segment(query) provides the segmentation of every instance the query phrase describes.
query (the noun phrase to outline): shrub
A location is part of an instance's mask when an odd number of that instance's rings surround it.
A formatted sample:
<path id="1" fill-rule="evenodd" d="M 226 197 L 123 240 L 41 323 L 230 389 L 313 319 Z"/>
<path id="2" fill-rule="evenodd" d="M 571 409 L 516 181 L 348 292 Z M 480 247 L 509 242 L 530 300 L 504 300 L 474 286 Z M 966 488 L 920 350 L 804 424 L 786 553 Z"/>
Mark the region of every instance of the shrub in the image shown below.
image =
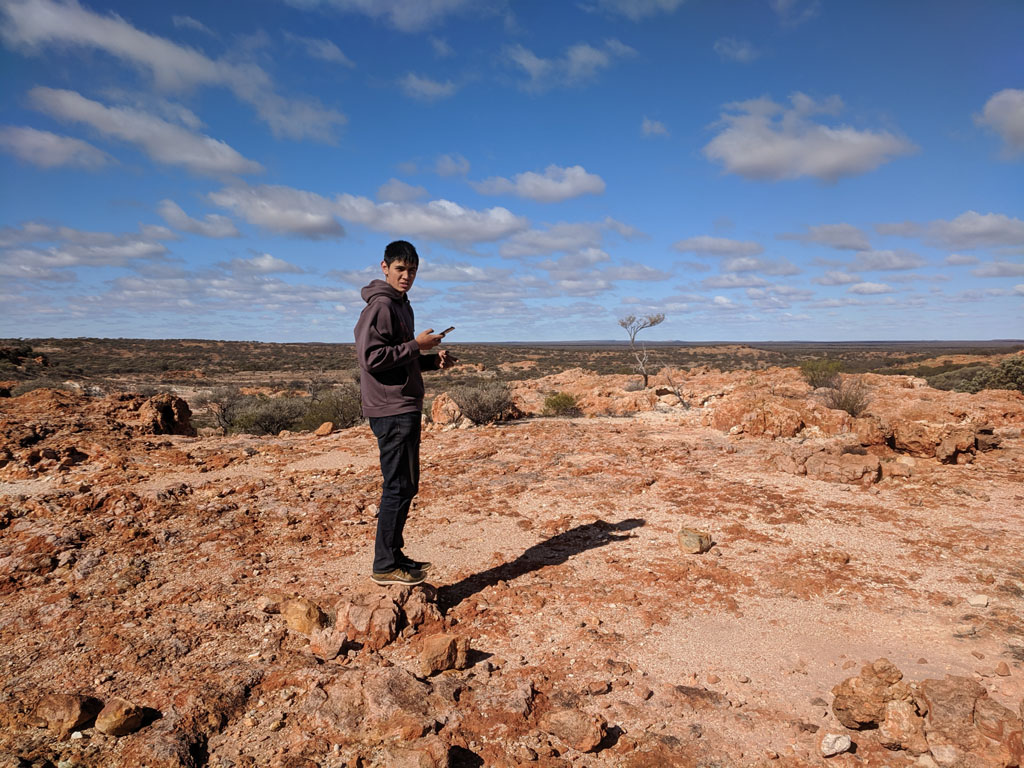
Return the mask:
<path id="1" fill-rule="evenodd" d="M 869 389 L 860 379 L 848 378 L 839 382 L 833 387 L 827 389 L 824 394 L 824 404 L 831 409 L 842 410 L 854 417 L 858 417 L 864 413 L 871 400 Z"/>
<path id="2" fill-rule="evenodd" d="M 623 387 L 624 391 L 629 392 L 634 392 L 642 390 L 645 388 L 642 381 L 636 380 L 631 380 Z"/>
<path id="3" fill-rule="evenodd" d="M 1006 389 L 1024 392 L 1024 356 L 1017 355 L 1002 360 L 997 366 L 974 366 L 964 367 L 958 370 L 945 372 L 928 377 L 929 384 L 936 388 L 963 392 L 976 393 L 984 389 Z"/>
<path id="4" fill-rule="evenodd" d="M 231 430 L 260 435 L 274 435 L 286 429 L 294 429 L 306 411 L 307 401 L 303 398 L 284 397 L 270 398 L 262 395 L 257 397 L 247 398 L 239 406 L 231 423 Z"/>
<path id="5" fill-rule="evenodd" d="M 325 422 L 332 422 L 336 428 L 346 428 L 360 423 L 362 419 L 361 404 L 358 386 L 349 384 L 337 388 L 319 392 L 309 400 L 306 410 L 297 425 L 299 429 L 314 430 Z"/>
<path id="6" fill-rule="evenodd" d="M 231 431 L 234 426 L 234 422 L 242 407 L 246 405 L 247 398 L 243 396 L 237 387 L 218 387 L 207 393 L 202 393 L 195 398 L 195 405 L 207 408 L 214 418 L 217 425 L 227 432 Z"/>
<path id="7" fill-rule="evenodd" d="M 50 377 L 45 377 L 22 382 L 15 385 L 11 390 L 11 396 L 16 397 L 29 392 L 39 389 L 53 389 L 69 391 L 76 391 L 76 388 L 66 381 Z"/>
<path id="8" fill-rule="evenodd" d="M 514 411 L 514 407 L 510 393 L 506 384 L 498 382 L 490 382 L 472 386 L 462 386 L 451 389 L 448 394 L 459 406 L 463 414 L 476 424 L 483 424 L 508 418 Z"/>
<path id="9" fill-rule="evenodd" d="M 577 416 L 581 413 L 578 402 L 577 397 L 569 393 L 560 392 L 556 392 L 546 396 L 543 407 L 543 415 L 548 416 Z"/>
<path id="10" fill-rule="evenodd" d="M 810 386 L 814 388 L 829 387 L 833 388 L 839 386 L 839 373 L 842 366 L 841 362 L 824 358 L 803 361 L 800 365 L 801 373 Z"/>

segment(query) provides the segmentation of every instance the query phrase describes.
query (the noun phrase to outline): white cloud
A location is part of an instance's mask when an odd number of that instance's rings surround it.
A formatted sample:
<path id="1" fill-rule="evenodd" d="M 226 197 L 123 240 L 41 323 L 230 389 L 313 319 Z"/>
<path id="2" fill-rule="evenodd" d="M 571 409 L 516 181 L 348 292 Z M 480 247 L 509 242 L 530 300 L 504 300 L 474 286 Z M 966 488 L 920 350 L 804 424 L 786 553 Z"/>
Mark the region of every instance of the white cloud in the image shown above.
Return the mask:
<path id="1" fill-rule="evenodd" d="M 585 222 L 562 222 L 554 225 L 545 230 L 532 229 L 517 233 L 501 246 L 500 253 L 505 258 L 522 258 L 531 256 L 552 254 L 557 252 L 570 253 L 580 251 L 587 248 L 598 248 L 602 241 L 602 230 L 600 224 Z"/>
<path id="2" fill-rule="evenodd" d="M 178 15 L 172 16 L 172 22 L 176 28 L 183 29 L 191 29 L 212 36 L 216 36 L 213 31 L 200 21 L 190 16 Z"/>
<path id="3" fill-rule="evenodd" d="M 754 256 L 763 252 L 764 248 L 759 243 L 752 241 L 740 241 L 709 236 L 699 236 L 678 241 L 671 247 L 680 252 L 691 252 L 703 256 L 727 257 Z"/>
<path id="4" fill-rule="evenodd" d="M 982 264 L 977 269 L 971 270 L 971 274 L 980 277 L 1013 277 L 1024 276 L 1024 263 L 1016 263 L 1001 261 L 995 261 Z"/>
<path id="5" fill-rule="evenodd" d="M 424 263 L 418 278 L 430 282 L 478 283 L 502 281 L 512 279 L 511 270 L 490 268 L 458 262 L 448 262 L 431 260 Z"/>
<path id="6" fill-rule="evenodd" d="M 303 47 L 307 55 L 311 58 L 330 63 L 338 64 L 348 68 L 356 67 L 354 62 L 340 50 L 334 42 L 326 39 L 305 37 L 285 31 L 284 35 L 286 39 Z"/>
<path id="7" fill-rule="evenodd" d="M 672 278 L 673 273 L 636 262 L 627 261 L 619 265 L 615 265 L 607 268 L 602 272 L 608 279 L 626 281 L 663 282 Z"/>
<path id="8" fill-rule="evenodd" d="M 375 203 L 367 198 L 345 194 L 336 197 L 336 210 L 343 219 L 366 226 L 374 230 L 390 233 L 403 233 L 409 236 L 464 244 L 499 240 L 528 227 L 528 221 L 501 207 L 478 210 L 468 209 L 454 202 L 442 199 L 423 203 Z"/>
<path id="9" fill-rule="evenodd" d="M 916 147 L 908 141 L 885 131 L 858 130 L 847 126 L 832 127 L 808 119 L 816 113 L 835 114 L 843 107 L 837 96 L 819 104 L 800 92 L 791 96 L 792 107 L 787 109 L 767 98 L 727 104 L 720 120 L 721 132 L 704 147 L 703 153 L 710 159 L 721 163 L 727 171 L 755 180 L 772 181 L 810 176 L 832 183 L 843 177 L 862 174 L 873 170 L 894 157 L 914 151 Z"/>
<path id="10" fill-rule="evenodd" d="M 345 233 L 344 227 L 337 221 L 336 207 L 332 201 L 314 193 L 283 186 L 262 185 L 257 187 L 238 185 L 210 193 L 209 198 L 214 204 L 230 210 L 250 223 L 273 232 L 298 235 L 312 239 L 342 237 Z"/>
<path id="11" fill-rule="evenodd" d="M 1024 90 L 1014 89 L 1005 89 L 995 94 L 986 102 L 982 114 L 975 117 L 976 123 L 991 128 L 1003 139 L 1007 156 L 1012 157 L 1024 152 Z"/>
<path id="12" fill-rule="evenodd" d="M 336 127 L 346 122 L 344 116 L 311 100 L 285 98 L 275 91 L 270 77 L 258 65 L 222 59 L 215 60 L 194 49 L 142 31 L 115 15 L 104 16 L 85 9 L 74 0 L 24 0 L 4 3 L 0 9 L 6 23 L 0 24 L 0 34 L 9 45 L 35 53 L 47 47 L 75 46 L 101 50 L 151 75 L 160 90 L 179 90 L 202 86 L 227 87 L 241 100 L 251 105 L 276 135 L 297 138 L 308 137 L 331 141 Z"/>
<path id="13" fill-rule="evenodd" d="M 279 273 L 301 273 L 305 272 L 300 267 L 284 260 L 275 257 L 268 253 L 261 253 L 249 259 L 235 259 L 221 265 L 232 272 L 261 275 Z"/>
<path id="14" fill-rule="evenodd" d="M 383 19 L 399 30 L 409 32 L 421 30 L 438 22 L 446 16 L 474 6 L 471 0 L 286 0 L 289 4 L 301 8 L 328 8 L 343 12 L 360 13 L 375 19 Z"/>
<path id="15" fill-rule="evenodd" d="M 451 81 L 440 82 L 411 72 L 399 81 L 399 85 L 408 96 L 423 101 L 435 101 L 453 96 L 458 91 L 458 86 Z"/>
<path id="16" fill-rule="evenodd" d="M 436 174 L 443 177 L 458 176 L 465 176 L 470 171 L 470 163 L 466 158 L 458 154 L 453 155 L 445 154 L 437 158 L 434 169 Z"/>
<path id="17" fill-rule="evenodd" d="M 725 288 L 738 288 L 761 287 L 769 285 L 768 281 L 749 273 L 739 273 L 731 272 L 720 275 L 711 277 L 701 281 L 700 285 L 704 288 L 720 289 Z"/>
<path id="18" fill-rule="evenodd" d="M 912 269 L 927 265 L 926 260 L 914 253 L 904 250 L 882 250 L 880 251 L 866 251 L 858 253 L 851 265 L 852 269 L 865 271 L 882 270 L 901 270 Z"/>
<path id="19" fill-rule="evenodd" d="M 718 53 L 721 58 L 743 63 L 747 63 L 755 60 L 759 56 L 759 52 L 748 41 L 739 39 L 732 37 L 722 37 L 715 42 L 713 47 L 715 52 Z"/>
<path id="20" fill-rule="evenodd" d="M 875 225 L 875 229 L 879 234 L 886 235 L 892 235 L 904 237 L 918 237 L 924 232 L 924 228 L 920 224 L 909 221 L 880 223 Z"/>
<path id="21" fill-rule="evenodd" d="M 945 258 L 944 263 L 948 265 L 972 265 L 976 264 L 980 261 L 976 256 L 963 254 L 950 254 Z"/>
<path id="22" fill-rule="evenodd" d="M 861 295 L 877 295 L 893 293 L 894 289 L 887 284 L 870 282 L 862 282 L 853 285 L 847 290 L 851 293 Z"/>
<path id="23" fill-rule="evenodd" d="M 136 261 L 157 258 L 167 253 L 168 249 L 160 240 L 173 239 L 175 234 L 161 227 L 141 227 L 139 233 L 122 233 L 94 232 L 36 222 L 28 222 L 18 227 L 5 227 L 0 233 L 0 248 L 23 245 L 0 252 L 0 262 L 29 270 L 42 270 L 107 266 L 125 266 Z"/>
<path id="24" fill-rule="evenodd" d="M 555 59 L 543 59 L 520 44 L 506 48 L 505 54 L 508 61 L 523 71 L 529 78 L 520 85 L 526 90 L 541 91 L 556 87 L 566 87 L 578 85 L 593 79 L 599 71 L 610 67 L 615 59 L 635 55 L 635 50 L 615 39 L 607 39 L 602 49 L 583 43 L 570 46 L 562 57 Z"/>
<path id="25" fill-rule="evenodd" d="M 454 50 L 450 44 L 444 39 L 436 37 L 431 37 L 430 42 L 435 54 L 439 58 L 448 58 L 454 55 Z"/>
<path id="26" fill-rule="evenodd" d="M 0 128 L 0 149 L 17 157 L 21 160 L 42 168 L 73 167 L 96 169 L 112 162 L 112 158 L 89 143 L 78 139 L 28 127 L 4 126 Z"/>
<path id="27" fill-rule="evenodd" d="M 869 250 L 871 246 L 865 233 L 858 227 L 845 223 L 830 225 L 817 225 L 808 227 L 808 233 L 788 233 L 780 235 L 778 239 L 793 240 L 805 243 L 814 243 L 824 245 L 841 250 L 849 250 L 858 251 Z"/>
<path id="28" fill-rule="evenodd" d="M 587 194 L 602 194 L 605 190 L 605 183 L 599 175 L 589 173 L 581 166 L 561 167 L 554 165 L 549 165 L 542 174 L 531 172 L 517 174 L 512 180 L 501 177 L 492 177 L 479 182 L 471 182 L 471 186 L 479 193 L 489 195 L 510 194 L 540 202 L 558 202 Z"/>
<path id="29" fill-rule="evenodd" d="M 652 136 L 657 135 L 664 136 L 668 136 L 669 132 L 666 126 L 660 121 L 650 119 L 645 116 L 642 122 L 642 132 L 644 136 Z"/>
<path id="30" fill-rule="evenodd" d="M 1024 296 L 1024 283 L 1014 286 L 1013 291 L 1014 294 Z"/>
<path id="31" fill-rule="evenodd" d="M 262 171 L 260 164 L 247 159 L 225 143 L 129 107 L 109 107 L 88 99 L 73 91 L 36 87 L 29 92 L 29 98 L 35 107 L 57 118 L 85 123 L 106 136 L 120 139 L 139 146 L 156 162 L 169 165 L 179 165 L 195 173 L 216 175 L 254 173 Z"/>
<path id="32" fill-rule="evenodd" d="M 428 192 L 423 186 L 414 186 L 395 178 L 391 178 L 389 181 L 379 187 L 377 195 L 378 200 L 388 202 L 403 202 L 420 199 L 428 196 Z"/>
<path id="33" fill-rule="evenodd" d="M 950 221 L 939 220 L 931 222 L 928 226 L 926 239 L 931 243 L 951 249 L 965 249 L 986 248 L 1024 245 L 1024 221 L 1001 214 L 992 213 L 980 214 L 972 210 L 964 213 Z"/>
<path id="34" fill-rule="evenodd" d="M 212 238 L 219 238 L 238 237 L 239 233 L 234 223 L 227 217 L 216 214 L 207 214 L 202 221 L 188 216 L 182 208 L 170 199 L 163 199 L 158 206 L 158 213 L 170 226 L 183 231 Z"/>
<path id="35" fill-rule="evenodd" d="M 635 22 L 657 14 L 674 12 L 686 0 L 596 0 L 594 8 L 607 12 L 622 15 Z"/>
<path id="36" fill-rule="evenodd" d="M 784 276 L 800 274 L 801 270 L 793 263 L 785 259 L 781 259 L 776 261 L 748 256 L 740 256 L 726 259 L 722 264 L 722 272 L 758 272 L 763 274 Z"/>
<path id="37" fill-rule="evenodd" d="M 853 284 L 862 281 L 859 276 L 840 271 L 826 271 L 824 275 L 820 277 L 813 278 L 812 282 L 822 285 L 829 286 Z"/>

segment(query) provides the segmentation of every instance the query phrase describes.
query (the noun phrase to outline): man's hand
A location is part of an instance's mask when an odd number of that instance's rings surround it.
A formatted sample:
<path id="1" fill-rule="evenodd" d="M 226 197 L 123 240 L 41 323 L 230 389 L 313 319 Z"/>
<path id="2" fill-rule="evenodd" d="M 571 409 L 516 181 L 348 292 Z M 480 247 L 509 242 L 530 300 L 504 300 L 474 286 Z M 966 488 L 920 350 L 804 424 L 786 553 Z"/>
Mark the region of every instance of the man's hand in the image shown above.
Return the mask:
<path id="1" fill-rule="evenodd" d="M 459 360 L 452 354 L 446 350 L 442 350 L 439 354 L 439 365 L 440 369 L 446 369 L 455 365 Z"/>
<path id="2" fill-rule="evenodd" d="M 433 329 L 429 328 L 421 332 L 415 339 L 421 351 L 426 351 L 431 349 L 441 343 L 443 337 L 433 333 Z"/>

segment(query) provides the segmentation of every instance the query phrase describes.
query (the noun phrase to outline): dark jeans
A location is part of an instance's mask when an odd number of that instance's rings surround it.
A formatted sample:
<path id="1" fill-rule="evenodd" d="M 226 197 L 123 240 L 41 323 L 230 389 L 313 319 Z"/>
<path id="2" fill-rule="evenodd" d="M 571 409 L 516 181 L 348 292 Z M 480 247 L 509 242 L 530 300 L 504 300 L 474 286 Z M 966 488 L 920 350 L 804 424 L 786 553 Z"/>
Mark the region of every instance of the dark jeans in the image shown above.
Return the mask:
<path id="1" fill-rule="evenodd" d="M 369 424 L 378 442 L 382 478 L 382 493 L 378 514 L 373 571 L 384 572 L 399 567 L 404 557 L 402 550 L 404 544 L 403 531 L 411 503 L 418 491 L 419 473 L 419 453 L 421 430 L 421 416 L 418 411 L 390 416 L 369 418 Z"/>

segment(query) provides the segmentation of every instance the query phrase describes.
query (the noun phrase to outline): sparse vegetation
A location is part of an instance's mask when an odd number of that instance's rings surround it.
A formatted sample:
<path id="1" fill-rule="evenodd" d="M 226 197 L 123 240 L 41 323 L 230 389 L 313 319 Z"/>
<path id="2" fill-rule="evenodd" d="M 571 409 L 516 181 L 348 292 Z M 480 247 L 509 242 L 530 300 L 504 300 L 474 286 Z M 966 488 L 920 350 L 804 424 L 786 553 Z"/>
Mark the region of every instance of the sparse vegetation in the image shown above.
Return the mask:
<path id="1" fill-rule="evenodd" d="M 483 424 L 501 420 L 508 418 L 514 407 L 510 392 L 506 384 L 501 382 L 490 382 L 482 384 L 458 386 L 449 390 L 449 395 L 458 405 L 464 415 L 476 424 Z"/>
<path id="2" fill-rule="evenodd" d="M 829 409 L 843 410 L 855 418 L 861 416 L 866 410 L 871 400 L 870 390 L 864 382 L 858 378 L 851 376 L 837 381 L 835 385 L 826 389 L 823 396 L 824 403 Z"/>
<path id="3" fill-rule="evenodd" d="M 543 408 L 543 415 L 548 416 L 553 416 L 570 417 L 577 416 L 581 413 L 578 402 L 577 397 L 570 393 L 560 392 L 556 392 L 547 396 L 544 401 Z"/>
<path id="4" fill-rule="evenodd" d="M 839 375 L 843 364 L 839 361 L 822 358 L 803 361 L 800 365 L 800 371 L 807 383 L 815 389 L 823 387 L 834 388 L 839 384 Z"/>
<path id="5" fill-rule="evenodd" d="M 231 431 L 260 435 L 273 435 L 287 429 L 296 429 L 297 425 L 305 414 L 308 402 L 305 398 L 289 397 L 270 398 L 264 395 L 246 398 L 239 406 L 232 421 Z"/>
<path id="6" fill-rule="evenodd" d="M 350 384 L 331 389 L 319 389 L 309 401 L 305 412 L 296 427 L 305 430 L 314 430 L 325 422 L 332 422 L 336 428 L 345 428 L 356 425 L 362 420 L 361 401 L 358 386 Z"/>
<path id="7" fill-rule="evenodd" d="M 928 377 L 928 381 L 931 386 L 941 389 L 973 393 L 986 389 L 1006 389 L 1024 392 L 1024 356 L 1018 355 L 1001 360 L 997 366 L 979 365 L 968 366 Z"/>
<path id="8" fill-rule="evenodd" d="M 657 326 L 665 320 L 665 316 L 662 312 L 641 317 L 629 315 L 620 319 L 619 324 L 626 332 L 629 337 L 630 349 L 635 361 L 634 370 L 641 375 L 644 389 L 648 386 L 649 373 L 647 369 L 649 362 L 649 353 L 645 344 L 641 343 L 638 348 L 636 338 L 639 332 L 647 328 Z"/>

